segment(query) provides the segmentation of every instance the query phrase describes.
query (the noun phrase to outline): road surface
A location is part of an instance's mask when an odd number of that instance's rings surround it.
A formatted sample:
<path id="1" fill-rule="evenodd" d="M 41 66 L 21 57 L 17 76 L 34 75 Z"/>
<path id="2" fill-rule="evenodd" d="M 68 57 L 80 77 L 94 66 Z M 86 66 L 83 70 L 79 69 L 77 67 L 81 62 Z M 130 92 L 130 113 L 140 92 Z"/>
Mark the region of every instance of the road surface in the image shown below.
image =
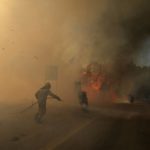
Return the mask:
<path id="1" fill-rule="evenodd" d="M 125 103 L 113 104 L 97 106 L 97 107 L 92 106 L 88 112 L 83 112 L 78 105 L 67 105 L 52 103 L 48 105 L 48 110 L 46 115 L 42 124 L 37 124 L 33 119 L 36 112 L 36 107 L 24 113 L 17 113 L 18 109 L 9 109 L 9 112 L 3 111 L 3 115 L 1 112 L 0 123 L 0 131 L 1 135 L 0 140 L 0 150 L 150 150 L 150 104 L 133 104 L 133 105 Z M 16 113 L 11 113 L 12 110 Z"/>

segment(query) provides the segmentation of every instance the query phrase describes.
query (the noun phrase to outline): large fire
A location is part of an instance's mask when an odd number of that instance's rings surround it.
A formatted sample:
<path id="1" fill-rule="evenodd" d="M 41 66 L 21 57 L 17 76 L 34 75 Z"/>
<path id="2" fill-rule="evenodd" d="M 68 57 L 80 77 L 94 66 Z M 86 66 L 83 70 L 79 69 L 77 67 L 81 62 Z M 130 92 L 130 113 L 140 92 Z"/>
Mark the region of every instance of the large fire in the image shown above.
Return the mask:
<path id="1" fill-rule="evenodd" d="M 104 94 L 108 96 L 108 94 L 111 101 L 116 101 L 114 100 L 118 98 L 117 94 L 113 88 L 112 84 L 113 84 L 112 80 L 108 78 L 108 76 L 106 72 L 104 70 L 102 66 L 102 65 L 99 64 L 94 62 L 94 63 L 89 64 L 88 66 L 81 71 L 80 82 L 83 90 L 87 91 L 87 92 L 91 97 L 92 95 L 92 99 L 97 97 L 99 95 L 103 93 Z"/>

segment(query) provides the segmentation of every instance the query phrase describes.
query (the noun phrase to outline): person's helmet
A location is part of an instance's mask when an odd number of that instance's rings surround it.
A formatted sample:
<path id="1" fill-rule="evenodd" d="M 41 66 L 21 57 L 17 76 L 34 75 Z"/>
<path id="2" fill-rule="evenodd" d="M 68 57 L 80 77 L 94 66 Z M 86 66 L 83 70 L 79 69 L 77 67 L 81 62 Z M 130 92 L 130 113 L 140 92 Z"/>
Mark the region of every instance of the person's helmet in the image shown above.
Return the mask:
<path id="1" fill-rule="evenodd" d="M 44 87 L 50 89 L 51 88 L 51 84 L 48 82 L 47 82 Z"/>

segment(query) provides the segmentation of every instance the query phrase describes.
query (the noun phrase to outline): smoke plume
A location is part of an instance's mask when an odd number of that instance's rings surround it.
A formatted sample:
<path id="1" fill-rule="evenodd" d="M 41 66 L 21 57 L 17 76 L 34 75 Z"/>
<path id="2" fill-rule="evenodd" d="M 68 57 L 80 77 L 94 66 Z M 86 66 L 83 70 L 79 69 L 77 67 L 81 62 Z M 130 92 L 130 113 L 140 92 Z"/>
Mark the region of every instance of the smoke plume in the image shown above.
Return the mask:
<path id="1" fill-rule="evenodd" d="M 68 90 L 77 78 L 77 75 L 81 67 L 84 66 L 93 61 L 105 64 L 112 64 L 110 69 L 114 76 L 118 78 L 122 77 L 127 70 L 126 68 L 126 64 L 137 61 L 142 51 L 140 48 L 141 43 L 149 37 L 150 29 L 149 10 L 149 0 L 125 0 L 121 1 L 117 0 L 46 0 L 1 0 L 0 5 L 0 18 L 1 22 L 0 35 L 0 43 L 1 47 L 0 56 L 0 77 L 1 83 L 0 92 L 2 93 L 0 97 L 4 99 L 9 99 L 14 97 L 14 99 L 27 98 L 32 96 L 37 87 L 42 85 L 45 80 L 45 72 L 48 65 L 56 65 L 59 69 L 59 77 L 58 81 L 59 87 L 59 91 L 61 94 L 68 91 L 63 89 L 68 83 Z"/>

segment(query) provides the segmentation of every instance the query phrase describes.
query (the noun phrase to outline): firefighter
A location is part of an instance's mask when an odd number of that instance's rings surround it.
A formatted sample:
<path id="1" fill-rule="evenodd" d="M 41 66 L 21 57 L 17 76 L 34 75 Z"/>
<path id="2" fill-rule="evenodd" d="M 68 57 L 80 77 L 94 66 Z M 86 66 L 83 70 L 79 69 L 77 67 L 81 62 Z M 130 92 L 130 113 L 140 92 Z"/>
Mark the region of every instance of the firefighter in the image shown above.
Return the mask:
<path id="1" fill-rule="evenodd" d="M 79 96 L 78 94 L 79 98 L 79 101 L 81 106 L 84 111 L 87 111 L 88 109 L 88 100 L 87 93 L 85 91 L 81 90 L 80 92 L 79 90 Z"/>
<path id="2" fill-rule="evenodd" d="M 129 96 L 129 101 L 132 105 L 133 104 L 135 99 L 134 96 L 130 95 Z"/>
<path id="3" fill-rule="evenodd" d="M 46 105 L 47 97 L 50 96 L 53 98 L 59 100 L 57 101 L 61 101 L 61 98 L 56 95 L 53 93 L 52 93 L 50 89 L 51 89 L 51 85 L 48 81 L 46 84 L 35 93 L 35 96 L 37 100 L 39 109 L 36 115 L 35 116 L 35 120 L 39 123 L 43 122 L 42 121 L 42 119 L 46 112 Z"/>

